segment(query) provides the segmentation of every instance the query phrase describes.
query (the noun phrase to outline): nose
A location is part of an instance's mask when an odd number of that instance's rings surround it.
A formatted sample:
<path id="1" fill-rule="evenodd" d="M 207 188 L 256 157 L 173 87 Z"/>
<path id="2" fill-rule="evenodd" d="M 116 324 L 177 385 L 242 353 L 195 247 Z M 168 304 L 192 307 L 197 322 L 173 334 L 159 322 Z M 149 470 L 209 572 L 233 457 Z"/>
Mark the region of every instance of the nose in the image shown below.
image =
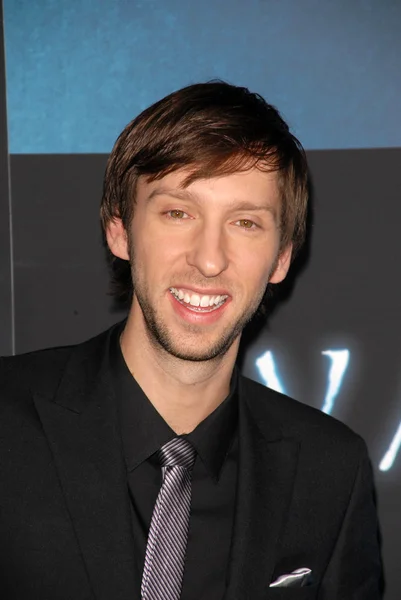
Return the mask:
<path id="1" fill-rule="evenodd" d="M 220 226 L 216 224 L 203 224 L 196 233 L 191 242 L 190 248 L 187 254 L 187 261 L 189 265 L 194 267 L 205 277 L 209 278 L 218 276 L 227 269 L 228 263 L 228 254 L 227 241 L 224 232 Z"/>

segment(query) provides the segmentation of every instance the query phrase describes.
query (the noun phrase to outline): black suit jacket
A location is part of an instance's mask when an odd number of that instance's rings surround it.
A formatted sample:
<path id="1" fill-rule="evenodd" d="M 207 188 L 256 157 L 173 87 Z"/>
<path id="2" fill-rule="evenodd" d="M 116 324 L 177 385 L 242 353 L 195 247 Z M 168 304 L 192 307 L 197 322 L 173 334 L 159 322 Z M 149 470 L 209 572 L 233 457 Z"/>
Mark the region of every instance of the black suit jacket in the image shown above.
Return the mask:
<path id="1" fill-rule="evenodd" d="M 0 391 L 0 598 L 5 599 L 80 600 L 137 600 L 141 573 L 135 572 L 129 500 L 115 401 L 109 375 L 106 354 L 109 331 L 76 347 L 53 349 L 1 360 Z M 299 599 L 340 600 L 376 600 L 379 596 L 380 558 L 378 546 L 376 513 L 373 501 L 371 472 L 364 442 L 341 423 L 319 412 L 240 376 L 239 389 L 240 404 L 239 463 L 236 511 L 225 600 Z M 310 586 L 297 589 L 269 588 L 270 583 L 278 577 L 301 567 L 309 567 L 314 575 Z"/>

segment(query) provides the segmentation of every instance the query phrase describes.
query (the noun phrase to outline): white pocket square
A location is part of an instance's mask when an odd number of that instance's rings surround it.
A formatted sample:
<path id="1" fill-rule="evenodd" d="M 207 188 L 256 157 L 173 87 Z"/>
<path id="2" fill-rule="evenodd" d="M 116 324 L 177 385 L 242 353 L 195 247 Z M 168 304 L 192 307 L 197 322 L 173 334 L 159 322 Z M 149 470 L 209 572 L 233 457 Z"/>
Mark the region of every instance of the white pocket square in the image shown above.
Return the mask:
<path id="1" fill-rule="evenodd" d="M 307 568 L 299 568 L 288 574 L 282 575 L 273 582 L 271 583 L 269 587 L 302 587 L 308 584 L 312 573 L 311 569 Z"/>

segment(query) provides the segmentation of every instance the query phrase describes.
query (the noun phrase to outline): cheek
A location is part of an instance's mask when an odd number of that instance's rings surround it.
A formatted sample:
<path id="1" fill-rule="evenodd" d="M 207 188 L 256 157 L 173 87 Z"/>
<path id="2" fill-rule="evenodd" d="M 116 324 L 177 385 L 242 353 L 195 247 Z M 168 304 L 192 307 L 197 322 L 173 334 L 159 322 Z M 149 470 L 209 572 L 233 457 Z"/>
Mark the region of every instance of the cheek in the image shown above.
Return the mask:
<path id="1" fill-rule="evenodd" d="M 275 261 L 271 248 L 266 248 L 266 245 L 260 245 L 260 247 L 247 251 L 237 252 L 234 260 L 237 265 L 236 270 L 239 278 L 249 290 L 251 294 L 258 291 L 266 286 Z"/>
<path id="2" fill-rule="evenodd" d="M 147 274 L 151 277 L 157 273 L 164 273 L 168 274 L 174 266 L 178 266 L 183 257 L 186 255 L 188 244 L 182 238 L 183 236 L 176 235 L 174 232 L 161 232 L 159 228 L 145 224 L 139 227 L 139 223 L 132 229 L 133 238 L 133 242 L 132 246 L 138 267 L 147 270 Z"/>

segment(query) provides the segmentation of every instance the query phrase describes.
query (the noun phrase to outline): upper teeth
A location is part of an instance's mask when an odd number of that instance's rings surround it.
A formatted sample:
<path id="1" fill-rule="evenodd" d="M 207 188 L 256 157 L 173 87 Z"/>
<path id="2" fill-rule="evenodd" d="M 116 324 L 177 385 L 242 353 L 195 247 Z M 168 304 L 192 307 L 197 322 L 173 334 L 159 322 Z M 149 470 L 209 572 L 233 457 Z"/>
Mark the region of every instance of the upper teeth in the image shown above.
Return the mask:
<path id="1" fill-rule="evenodd" d="M 170 288 L 171 293 L 176 296 L 179 300 L 196 307 L 207 307 L 217 305 L 227 299 L 228 295 L 201 295 L 184 290 L 174 288 Z"/>

